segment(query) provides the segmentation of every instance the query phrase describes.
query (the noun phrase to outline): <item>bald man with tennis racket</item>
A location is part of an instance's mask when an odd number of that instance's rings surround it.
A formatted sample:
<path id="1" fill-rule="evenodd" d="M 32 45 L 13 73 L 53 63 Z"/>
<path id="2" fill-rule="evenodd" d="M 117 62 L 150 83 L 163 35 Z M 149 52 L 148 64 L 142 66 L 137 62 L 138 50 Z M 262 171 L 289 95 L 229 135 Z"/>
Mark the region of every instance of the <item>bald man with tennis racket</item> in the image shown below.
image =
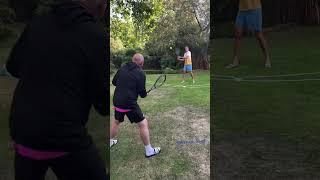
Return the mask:
<path id="1" fill-rule="evenodd" d="M 124 118 L 126 115 L 131 123 L 137 123 L 139 128 L 140 136 L 145 146 L 145 157 L 148 158 L 159 154 L 161 150 L 160 147 L 153 148 L 150 143 L 150 135 L 149 131 L 148 122 L 141 110 L 137 102 L 138 96 L 145 98 L 152 89 L 147 92 L 145 87 L 146 81 L 146 77 L 142 69 L 144 62 L 144 57 L 138 53 L 133 56 L 132 61 L 126 64 L 118 70 L 111 83 L 116 87 L 114 94 L 113 101 L 115 113 L 115 119 L 111 122 L 110 139 L 110 147 L 113 147 L 118 142 L 115 138 L 118 132 L 120 124 L 124 121 Z"/>

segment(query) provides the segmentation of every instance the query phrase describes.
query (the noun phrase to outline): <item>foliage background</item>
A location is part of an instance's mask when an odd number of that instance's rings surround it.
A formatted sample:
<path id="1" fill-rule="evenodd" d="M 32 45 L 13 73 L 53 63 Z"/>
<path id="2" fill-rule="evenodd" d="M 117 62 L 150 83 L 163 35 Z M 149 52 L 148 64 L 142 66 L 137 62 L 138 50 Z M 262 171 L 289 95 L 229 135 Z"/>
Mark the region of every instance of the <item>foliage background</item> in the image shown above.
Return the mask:
<path id="1" fill-rule="evenodd" d="M 111 45 L 111 60 L 115 68 L 119 68 L 123 63 L 130 61 L 133 54 L 140 51 L 145 57 L 145 68 L 157 70 L 162 69 L 180 69 L 183 63 L 176 61 L 176 49 L 179 49 L 181 57 L 184 51 L 184 46 L 190 46 L 193 56 L 193 67 L 196 69 L 208 69 L 209 65 L 207 55 L 207 48 L 209 36 L 209 24 L 210 2 L 205 0 L 198 1 L 188 0 L 147 0 L 143 1 L 137 0 L 113 0 L 111 3 L 111 37 L 110 41 Z"/>

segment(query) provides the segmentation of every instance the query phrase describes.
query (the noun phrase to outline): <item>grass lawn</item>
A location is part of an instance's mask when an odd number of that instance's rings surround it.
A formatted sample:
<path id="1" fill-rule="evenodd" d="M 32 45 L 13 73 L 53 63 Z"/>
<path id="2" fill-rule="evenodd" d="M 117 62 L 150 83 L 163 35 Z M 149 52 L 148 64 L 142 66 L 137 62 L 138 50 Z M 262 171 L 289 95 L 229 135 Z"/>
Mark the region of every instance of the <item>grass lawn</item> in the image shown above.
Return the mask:
<path id="1" fill-rule="evenodd" d="M 111 149 L 111 179 L 115 180 L 120 179 L 174 179 L 178 178 L 201 179 L 209 179 L 210 172 L 209 151 L 210 134 L 209 129 L 210 110 L 209 108 L 210 98 L 209 94 L 210 88 L 209 72 L 196 72 L 196 83 L 193 85 L 190 77 L 184 84 L 181 84 L 181 75 L 167 75 L 167 80 L 165 85 L 152 92 L 144 99 L 139 99 L 139 103 L 141 108 L 149 122 L 151 137 L 151 144 L 154 146 L 160 146 L 162 150 L 161 154 L 150 159 L 144 158 L 144 146 L 139 136 L 137 125 L 130 123 L 127 119 L 121 124 L 118 138 L 118 144 Z M 159 75 L 147 75 L 147 89 L 149 89 Z M 111 84 L 111 96 L 115 88 Z"/>
<path id="2" fill-rule="evenodd" d="M 211 123 L 214 127 L 214 160 L 213 165 L 215 178 L 222 179 L 320 179 L 320 173 L 320 120 L 319 106 L 320 102 L 320 80 L 316 81 L 266 82 L 260 80 L 285 80 L 320 79 L 320 74 L 285 77 L 260 78 L 254 77 L 246 79 L 259 80 L 254 82 L 236 81 L 224 81 L 216 79 L 219 75 L 234 76 L 240 78 L 247 76 L 263 76 L 304 73 L 319 72 L 320 44 L 319 27 L 298 28 L 285 32 L 273 32 L 266 35 L 271 49 L 273 68 L 269 69 L 264 68 L 262 60 L 262 54 L 255 39 L 249 38 L 244 38 L 241 50 L 241 66 L 235 69 L 229 70 L 223 67 L 232 61 L 233 39 L 218 39 L 214 41 L 214 50 L 211 55 L 212 59 L 211 84 L 213 94 L 211 104 L 214 110 Z"/>
<path id="3" fill-rule="evenodd" d="M 5 77 L 0 77 L 0 179 L 12 180 L 14 179 L 13 174 L 13 152 L 8 149 L 9 130 L 8 127 L 8 118 L 12 97 L 15 86 L 17 81 L 13 78 Z M 106 140 L 106 129 L 105 125 L 109 118 L 108 116 L 104 118 L 100 116 L 96 113 L 92 111 L 88 125 L 89 132 L 92 136 L 96 144 L 100 150 L 102 156 L 105 161 L 107 157 L 106 148 L 107 148 L 105 144 Z M 11 49 L 17 38 L 15 37 L 0 42 L 0 68 L 5 63 Z M 55 179 L 53 175 L 49 172 L 48 177 L 50 179 Z"/>

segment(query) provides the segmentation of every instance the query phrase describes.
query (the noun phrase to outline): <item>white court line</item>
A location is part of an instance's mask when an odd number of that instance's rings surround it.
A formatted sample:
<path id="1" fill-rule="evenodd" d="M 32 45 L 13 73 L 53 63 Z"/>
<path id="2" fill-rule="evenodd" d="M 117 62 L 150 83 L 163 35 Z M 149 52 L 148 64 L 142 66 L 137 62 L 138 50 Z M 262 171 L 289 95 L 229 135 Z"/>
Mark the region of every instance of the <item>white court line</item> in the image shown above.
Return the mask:
<path id="1" fill-rule="evenodd" d="M 262 83 L 265 82 L 298 82 L 315 81 L 320 81 L 320 78 L 310 79 L 294 79 L 290 80 L 286 79 L 285 81 L 285 79 L 275 80 L 248 80 L 239 78 L 235 79 L 231 79 L 217 78 L 213 78 L 214 81 L 226 81 L 243 82 L 259 82 L 257 83 L 262 82 Z"/>
<path id="2" fill-rule="evenodd" d="M 307 73 L 302 73 L 290 74 L 286 74 L 272 75 L 268 75 L 262 76 L 258 75 L 254 75 L 239 77 L 228 75 L 224 75 L 212 74 L 211 76 L 215 77 L 224 78 L 265 78 L 272 77 L 270 78 L 275 77 L 285 77 L 300 76 L 311 75 L 315 75 L 320 74 L 320 72 L 311 72 Z"/>
<path id="3" fill-rule="evenodd" d="M 250 76 L 236 77 L 237 76 L 221 75 L 214 74 L 211 76 L 213 76 L 212 80 L 217 81 L 226 81 L 245 82 L 295 82 L 314 81 L 320 81 L 320 78 L 312 78 L 294 79 L 259 79 L 260 78 L 268 78 L 287 77 L 293 77 L 311 75 L 315 75 L 320 74 L 320 72 L 310 72 L 308 73 L 304 73 L 286 74 L 273 75 L 263 76 L 253 76 L 255 75 Z M 257 79 L 254 78 L 259 78 Z"/>
<path id="4" fill-rule="evenodd" d="M 194 89 L 199 88 L 210 87 L 210 84 L 195 84 L 191 85 L 175 84 L 166 84 L 166 82 L 163 86 L 163 87 L 178 88 L 192 88 Z M 145 84 L 149 85 L 153 85 L 153 83 L 148 82 Z"/>
<path id="5" fill-rule="evenodd" d="M 290 74 L 275 75 L 263 76 L 245 76 L 242 78 L 265 78 L 272 77 L 270 78 L 275 77 L 290 77 L 299 76 L 314 75 L 320 74 L 320 72 L 312 72 L 308 73 L 304 73 Z"/>

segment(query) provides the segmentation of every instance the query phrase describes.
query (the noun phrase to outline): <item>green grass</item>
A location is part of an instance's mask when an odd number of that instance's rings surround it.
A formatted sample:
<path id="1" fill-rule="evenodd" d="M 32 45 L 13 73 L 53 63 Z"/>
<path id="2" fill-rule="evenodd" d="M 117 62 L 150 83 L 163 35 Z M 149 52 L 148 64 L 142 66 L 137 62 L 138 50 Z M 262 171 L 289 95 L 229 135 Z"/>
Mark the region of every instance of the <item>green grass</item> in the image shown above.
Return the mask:
<path id="1" fill-rule="evenodd" d="M 9 132 L 9 128 L 8 119 L 13 92 L 17 82 L 17 80 L 13 78 L 5 77 L 0 77 L 0 155 L 0 179 L 4 178 L 9 180 L 13 179 L 13 160 L 14 156 L 12 151 L 8 149 Z M 107 159 L 106 134 L 106 124 L 110 117 L 102 117 L 98 115 L 94 110 L 90 116 L 88 127 L 88 131 L 92 136 L 99 150 L 104 161 L 108 160 Z M 0 67 L 2 67 L 6 60 L 17 38 L 18 37 L 13 37 L 7 39 L 0 42 Z M 47 177 L 54 177 L 51 172 Z"/>
<path id="2" fill-rule="evenodd" d="M 150 93 L 147 98 L 138 100 L 141 108 L 149 122 L 151 137 L 151 142 L 153 146 L 159 146 L 163 149 L 160 155 L 150 159 L 144 158 L 144 147 L 140 139 L 137 126 L 129 123 L 127 119 L 121 124 L 118 137 L 119 143 L 111 149 L 111 179 L 173 179 L 179 177 L 188 177 L 193 179 L 198 176 L 209 179 L 209 166 L 201 167 L 201 165 L 209 165 L 209 144 L 177 145 L 177 141 L 190 140 L 194 138 L 199 138 L 209 140 L 209 104 L 210 100 L 209 91 L 209 72 L 196 72 L 196 84 L 192 86 L 191 77 L 184 85 L 180 84 L 181 80 L 181 75 L 167 75 L 167 80 L 165 85 Z M 147 88 L 148 90 L 159 75 L 147 75 Z M 111 86 L 113 92 L 115 87 Z"/>
<path id="3" fill-rule="evenodd" d="M 212 80 L 213 94 L 211 104 L 214 110 L 214 131 L 215 143 L 214 150 L 215 174 L 216 178 L 265 178 L 269 179 L 300 178 L 305 177 L 310 180 L 315 177 L 320 178 L 320 144 L 320 120 L 319 108 L 320 102 L 320 81 L 286 82 L 241 82 Z M 276 32 L 267 34 L 271 51 L 273 67 L 269 69 L 263 68 L 262 55 L 255 39 L 249 38 L 243 39 L 241 51 L 241 66 L 235 69 L 229 70 L 223 67 L 232 61 L 233 39 L 217 39 L 214 43 L 214 51 L 211 56 L 213 65 L 211 75 L 212 79 L 217 75 L 229 75 L 239 77 L 261 75 L 293 74 L 298 73 L 319 72 L 320 44 L 319 27 L 312 28 L 299 28 L 286 32 Z M 289 79 L 320 78 L 320 74 L 304 76 L 281 78 L 270 78 L 274 80 Z"/>

